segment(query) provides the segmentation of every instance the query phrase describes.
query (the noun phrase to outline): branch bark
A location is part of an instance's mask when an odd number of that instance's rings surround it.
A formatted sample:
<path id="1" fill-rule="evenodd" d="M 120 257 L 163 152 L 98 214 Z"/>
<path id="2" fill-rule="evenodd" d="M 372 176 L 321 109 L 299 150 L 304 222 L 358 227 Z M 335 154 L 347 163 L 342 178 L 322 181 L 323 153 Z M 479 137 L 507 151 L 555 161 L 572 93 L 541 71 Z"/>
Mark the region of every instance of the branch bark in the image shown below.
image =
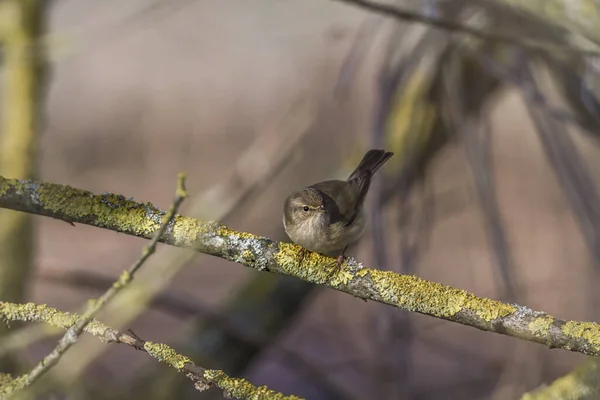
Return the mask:
<path id="1" fill-rule="evenodd" d="M 145 341 L 133 334 L 123 333 L 93 319 L 83 330 L 107 343 L 121 343 L 147 353 L 159 361 L 167 364 L 188 377 L 194 384 L 197 390 L 204 391 L 214 386 L 221 388 L 225 395 L 235 399 L 286 400 L 301 400 L 295 396 L 287 396 L 271 390 L 264 386 L 258 387 L 243 379 L 229 377 L 223 371 L 206 369 L 197 365 L 165 344 L 155 343 Z M 63 312 L 57 309 L 31 303 L 19 304 L 0 301 L 0 317 L 10 321 L 22 321 L 41 322 L 63 329 L 69 329 L 83 317 L 73 313 Z M 27 375 L 14 379 L 8 379 L 5 375 L 0 381 L 0 397 L 4 398 L 23 388 Z"/>
<path id="2" fill-rule="evenodd" d="M 167 226 L 159 241 L 166 244 L 191 249 L 228 260 L 261 271 L 293 276 L 307 282 L 324 285 L 366 300 L 372 300 L 410 311 L 542 344 L 552 348 L 559 348 L 600 357 L 600 327 L 597 323 L 562 320 L 542 312 L 532 310 L 524 306 L 514 305 L 476 296 L 468 292 L 412 276 L 365 268 L 353 258 L 346 260 L 342 267 L 329 278 L 331 270 L 336 267 L 336 259 L 315 253 L 303 254 L 301 247 L 294 244 L 278 242 L 248 233 L 234 231 L 216 222 L 207 222 L 177 214 Z M 0 207 L 54 218 L 69 222 L 85 224 L 149 239 L 159 230 L 164 213 L 149 203 L 138 203 L 119 195 L 109 194 L 95 195 L 91 192 L 57 184 L 0 178 Z"/>
<path id="3" fill-rule="evenodd" d="M 91 302 L 84 314 L 71 326 L 60 340 L 55 348 L 39 363 L 27 374 L 20 381 L 24 388 L 32 384 L 55 365 L 56 365 L 62 356 L 72 345 L 76 343 L 84 329 L 106 304 L 131 282 L 135 274 L 139 269 L 150 257 L 155 252 L 158 239 L 164 232 L 167 226 L 171 221 L 177 212 L 182 202 L 187 196 L 185 190 L 184 175 L 180 174 L 178 178 L 178 184 L 176 192 L 176 197 L 168 212 L 163 217 L 160 228 L 156 233 L 151 241 L 144 247 L 141 257 L 133 263 L 129 269 L 123 272 L 117 282 L 113 283 L 105 293 L 99 298 Z"/>

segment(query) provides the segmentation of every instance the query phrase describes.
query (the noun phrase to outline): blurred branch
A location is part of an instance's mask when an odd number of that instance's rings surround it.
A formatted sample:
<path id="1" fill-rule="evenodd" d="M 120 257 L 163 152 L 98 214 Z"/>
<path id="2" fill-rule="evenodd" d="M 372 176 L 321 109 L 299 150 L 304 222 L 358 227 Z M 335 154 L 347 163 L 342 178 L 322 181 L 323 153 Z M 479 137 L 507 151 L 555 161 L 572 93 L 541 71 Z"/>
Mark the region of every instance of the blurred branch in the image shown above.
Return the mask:
<path id="1" fill-rule="evenodd" d="M 305 96 L 300 96 L 291 103 L 279 117 L 260 128 L 260 134 L 248 149 L 243 152 L 231 166 L 227 175 L 188 202 L 189 215 L 206 219 L 226 220 L 244 204 L 255 196 L 275 178 L 291 158 L 290 154 L 305 135 L 314 120 L 317 105 Z M 176 249 L 166 249 L 151 260 L 152 268 L 147 268 L 126 291 L 108 306 L 106 312 L 108 323 L 118 329 L 127 325 L 144 311 L 153 298 L 165 288 L 178 271 L 199 255 L 194 252 L 183 252 Z M 273 337 L 280 328 L 270 322 L 282 315 L 282 323 L 296 314 L 294 310 L 285 306 L 285 302 L 258 301 L 259 296 L 252 296 L 251 300 L 244 298 L 239 300 L 245 314 L 253 309 L 261 310 L 252 315 L 252 328 L 257 331 L 264 325 L 270 328 L 264 330 L 265 337 Z M 74 349 L 70 355 L 70 364 L 64 363 L 57 368 L 61 382 L 66 387 L 72 385 L 104 348 L 99 346 Z M 273 275 L 260 274 L 252 281 L 261 287 L 285 293 L 289 296 L 298 292 L 294 287 L 311 285 L 289 278 L 284 281 L 280 279 L 273 284 Z M 143 377 L 158 387 L 171 389 L 171 396 L 178 391 L 172 378 L 178 379 L 178 374 L 166 372 L 157 376 Z M 188 339 L 194 345 L 184 351 L 191 359 L 198 360 L 198 349 L 202 347 L 202 335 Z M 218 351 L 215 357 L 217 362 L 225 360 L 230 351 Z M 156 395 L 158 390 L 144 382 L 144 389 Z M 177 382 L 185 391 L 190 388 L 183 378 Z M 234 376 L 234 371 L 221 364 L 219 368 Z M 241 354 L 242 344 L 235 341 L 236 352 Z M 237 290 L 234 301 L 244 294 L 243 290 Z M 214 366 L 207 360 L 200 358 L 202 364 Z M 259 352 L 253 345 L 253 354 Z M 265 306 L 271 310 L 265 314 Z M 163 382 L 169 380 L 168 385 Z"/>
<path id="2" fill-rule="evenodd" d="M 593 176 L 586 162 L 582 158 L 577 147 L 563 122 L 549 117 L 548 111 L 544 108 L 532 103 L 526 103 L 527 109 L 537 129 L 538 134 L 548 160 L 555 173 L 583 234 L 587 246 L 597 266 L 600 266 L 600 237 L 599 233 L 600 221 L 600 197 Z M 531 60 L 525 59 L 518 70 L 521 76 L 522 85 L 535 97 L 540 98 L 544 97 L 538 82 Z"/>
<path id="3" fill-rule="evenodd" d="M 594 56 L 600 56 L 600 51 L 581 48 L 576 46 L 571 46 L 557 45 L 549 42 L 537 40 L 533 40 L 497 32 L 488 32 L 477 29 L 449 20 L 440 19 L 422 14 L 416 13 L 393 5 L 365 0 L 333 0 L 349 4 L 404 21 L 426 24 L 435 28 L 453 32 L 467 34 L 478 38 L 511 44 L 532 50 L 548 52 L 555 52 L 567 54 Z"/>
<path id="4" fill-rule="evenodd" d="M 600 45 L 600 31 L 598 27 L 600 23 L 600 8 L 597 0 L 579 0 L 575 2 L 568 0 L 498 0 L 499 3 L 507 5 L 518 11 L 528 14 L 567 31 L 579 34 L 597 45 Z"/>
<path id="5" fill-rule="evenodd" d="M 147 353 L 158 360 L 169 365 L 185 375 L 193 382 L 197 390 L 202 392 L 214 386 L 219 387 L 228 398 L 243 399 L 273 399 L 288 400 L 300 399 L 295 396 L 287 396 L 273 391 L 263 386 L 257 387 L 243 379 L 231 378 L 222 371 L 206 369 L 196 365 L 188 358 L 178 353 L 165 344 L 155 343 L 145 341 L 133 334 L 123 333 L 92 319 L 83 330 L 107 343 L 121 343 Z M 3 319 L 11 321 L 27 321 L 40 322 L 64 329 L 69 329 L 82 318 L 76 314 L 65 312 L 43 305 L 37 305 L 33 303 L 19 304 L 4 302 L 0 302 L 0 315 Z M 1 379 L 0 396 L 6 396 L 23 387 L 24 376 L 10 381 Z"/>
<path id="6" fill-rule="evenodd" d="M 40 110 L 44 92 L 45 63 L 43 54 L 39 52 L 32 54 L 29 50 L 42 34 L 45 28 L 47 2 L 36 0 L 0 0 L 0 42 L 3 51 L 2 56 L 3 79 L 2 86 L 2 124 L 0 130 L 0 174 L 31 180 L 36 175 L 37 133 L 40 122 Z M 0 299 L 12 301 L 22 301 L 25 295 L 28 279 L 34 267 L 34 229 L 32 216 L 1 210 L 0 216 Z M 5 371 L 13 368 L 9 365 L 5 366 Z M 0 326 L 0 335 L 5 331 Z"/>
<path id="7" fill-rule="evenodd" d="M 168 211 L 164 216 L 160 227 L 150 242 L 144 248 L 141 256 L 128 270 L 123 272 L 117 281 L 99 298 L 91 303 L 78 321 L 72 326 L 67 331 L 50 354 L 49 354 L 28 373 L 19 379 L 22 388 L 29 386 L 54 366 L 71 346 L 76 343 L 79 337 L 89 323 L 108 302 L 118 293 L 129 284 L 138 270 L 148 259 L 155 251 L 158 240 L 164 233 L 168 225 L 172 220 L 186 196 L 184 182 L 185 176 L 181 173 L 178 178 L 178 183 L 176 193 L 176 198 Z"/>
<path id="8" fill-rule="evenodd" d="M 158 241 L 174 246 L 187 248 L 235 262 L 256 270 L 294 276 L 307 282 L 324 285 L 360 298 L 372 300 L 403 309 L 474 327 L 486 331 L 495 332 L 547 345 L 552 348 L 560 348 L 600 357 L 600 325 L 590 322 L 565 321 L 528 308 L 479 297 L 465 291 L 415 277 L 366 268 L 352 258 L 344 262 L 343 267 L 330 278 L 331 269 L 336 268 L 336 259 L 315 253 L 305 253 L 304 249 L 294 244 L 278 242 L 248 233 L 234 231 L 216 222 L 206 222 L 177 214 Z M 0 178 L 0 207 L 47 216 L 70 222 L 82 223 L 144 238 L 152 238 L 160 228 L 159 222 L 164 214 L 149 203 L 141 204 L 113 194 L 95 195 L 90 192 L 56 184 Z"/>
<path id="9" fill-rule="evenodd" d="M 265 335 L 259 334 L 242 329 L 231 315 L 227 315 L 197 302 L 191 303 L 175 296 L 160 292 L 152 301 L 152 307 L 174 317 L 184 320 L 195 318 L 215 326 L 225 335 L 235 339 L 235 344 L 263 348 L 269 346 L 294 368 L 312 380 L 324 386 L 339 399 L 353 399 L 357 397 L 329 378 L 325 370 L 331 369 L 314 363 L 298 350 L 279 343 L 273 343 L 273 338 Z M 66 285 L 75 288 L 98 291 L 112 283 L 112 278 L 86 271 L 67 272 L 59 271 L 50 273 L 46 271 L 41 274 L 42 280 L 62 286 Z M 27 332 L 31 338 L 24 343 L 16 338 L 10 343 L 5 343 L 6 339 L 0 342 L 0 355 L 3 350 L 10 351 L 23 347 L 42 337 L 43 331 L 36 334 Z M 186 351 L 189 358 L 194 358 L 191 354 Z M 203 340 L 200 336 L 197 340 Z M 22 328 L 19 332 L 26 330 Z"/>
<path id="10" fill-rule="evenodd" d="M 501 214 L 496 191 L 491 132 L 491 128 L 480 102 L 473 108 L 473 99 L 481 99 L 498 87 L 495 80 L 486 85 L 473 85 L 468 94 L 462 89 L 466 87 L 465 80 L 471 79 L 484 83 L 487 72 L 474 60 L 456 49 L 450 51 L 447 67 L 443 71 L 446 75 L 444 81 L 448 107 L 448 124 L 452 127 L 465 150 L 467 159 L 472 171 L 481 209 L 483 214 L 492 248 L 505 286 L 505 292 L 510 301 L 516 301 L 518 295 L 516 291 L 516 279 L 514 275 L 514 267 L 504 219 Z"/>
<path id="11" fill-rule="evenodd" d="M 568 374 L 557 379 L 549 385 L 545 385 L 541 387 L 523 395 L 520 400 L 560 400 L 564 399 L 577 400 L 587 400 L 596 399 L 600 393 L 600 360 L 593 357 Z"/>

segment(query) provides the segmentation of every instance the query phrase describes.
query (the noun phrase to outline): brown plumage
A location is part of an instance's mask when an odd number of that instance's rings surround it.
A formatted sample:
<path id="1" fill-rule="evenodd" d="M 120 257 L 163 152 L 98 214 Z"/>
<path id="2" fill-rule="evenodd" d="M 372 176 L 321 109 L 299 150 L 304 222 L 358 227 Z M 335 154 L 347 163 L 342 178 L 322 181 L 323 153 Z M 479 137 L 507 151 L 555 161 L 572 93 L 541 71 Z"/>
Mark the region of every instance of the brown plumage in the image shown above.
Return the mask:
<path id="1" fill-rule="evenodd" d="M 365 155 L 355 170 L 346 181 L 334 180 L 319 182 L 289 196 L 285 201 L 283 221 L 286 232 L 292 241 L 309 250 L 325 254 L 340 251 L 360 238 L 366 225 L 366 218 L 363 206 L 373 174 L 394 154 L 383 150 L 369 150 Z"/>

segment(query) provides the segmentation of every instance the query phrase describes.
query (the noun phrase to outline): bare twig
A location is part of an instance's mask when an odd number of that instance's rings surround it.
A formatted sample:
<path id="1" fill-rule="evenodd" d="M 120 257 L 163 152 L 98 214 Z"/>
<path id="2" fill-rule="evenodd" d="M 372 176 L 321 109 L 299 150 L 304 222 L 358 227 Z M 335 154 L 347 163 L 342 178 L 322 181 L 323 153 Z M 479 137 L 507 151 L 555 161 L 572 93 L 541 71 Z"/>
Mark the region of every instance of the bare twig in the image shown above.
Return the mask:
<path id="1" fill-rule="evenodd" d="M 165 344 L 147 342 L 141 339 L 134 334 L 121 332 L 92 318 L 83 330 L 104 342 L 125 344 L 137 350 L 145 352 L 158 360 L 167 364 L 184 374 L 193 382 L 197 390 L 203 391 L 215 386 L 223 390 L 224 394 L 230 398 L 240 399 L 281 400 L 301 400 L 295 396 L 287 396 L 273 391 L 264 386 L 258 387 L 243 379 L 231 378 L 222 371 L 206 369 L 195 364 L 191 360 L 175 351 Z M 4 302 L 0 302 L 0 317 L 12 321 L 28 321 L 45 323 L 58 328 L 70 330 L 72 326 L 85 317 L 76 314 L 65 312 L 43 305 L 37 305 L 32 303 L 20 304 Z M 23 387 L 24 376 L 9 382 L 0 379 L 0 397 L 5 396 Z"/>
<path id="2" fill-rule="evenodd" d="M 574 46 L 558 45 L 543 41 L 527 39 L 507 34 L 495 32 L 488 32 L 455 22 L 417 13 L 389 4 L 380 3 L 367 0 L 333 0 L 356 6 L 373 12 L 378 13 L 404 21 L 426 24 L 435 28 L 453 32 L 467 34 L 482 39 L 497 41 L 519 46 L 531 50 L 578 55 L 592 56 L 596 57 L 600 55 L 600 52 L 596 50 L 581 49 Z"/>
<path id="3" fill-rule="evenodd" d="M 141 256 L 128 270 L 123 272 L 118 280 L 98 299 L 90 303 L 86 311 L 76 323 L 71 326 L 60 340 L 55 348 L 23 378 L 23 387 L 29 386 L 55 365 L 56 365 L 62 356 L 72 345 L 76 343 L 79 337 L 85 328 L 100 310 L 121 290 L 130 283 L 134 275 L 155 251 L 159 239 L 164 233 L 168 225 L 175 216 L 180 205 L 187 196 L 184 183 L 185 178 L 184 174 L 180 174 L 178 178 L 178 184 L 176 192 L 176 198 L 168 211 L 164 216 L 160 227 L 151 241 L 144 248 Z"/>

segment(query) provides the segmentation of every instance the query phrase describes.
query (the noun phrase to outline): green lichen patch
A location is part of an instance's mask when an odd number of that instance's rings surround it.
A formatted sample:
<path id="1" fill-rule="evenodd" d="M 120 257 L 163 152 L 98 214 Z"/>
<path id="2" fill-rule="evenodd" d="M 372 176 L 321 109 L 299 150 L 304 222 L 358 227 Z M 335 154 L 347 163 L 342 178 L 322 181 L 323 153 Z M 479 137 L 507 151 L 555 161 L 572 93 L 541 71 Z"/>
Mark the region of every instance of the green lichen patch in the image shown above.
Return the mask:
<path id="1" fill-rule="evenodd" d="M 0 196 L 2 196 L 6 194 L 10 190 L 14 189 L 16 185 L 17 181 L 14 179 L 6 179 L 0 176 Z"/>
<path id="2" fill-rule="evenodd" d="M 258 240 L 263 239 L 262 237 L 250 233 L 244 232 L 240 232 L 232 230 L 228 228 L 224 225 L 219 225 L 215 230 L 216 234 L 221 237 L 236 237 L 242 239 L 251 240 L 249 239 Z"/>
<path id="3" fill-rule="evenodd" d="M 548 335 L 550 327 L 554 321 L 552 317 L 545 315 L 537 317 L 533 321 L 529 323 L 528 327 L 532 334 L 538 337 L 544 337 Z"/>
<path id="4" fill-rule="evenodd" d="M 15 378 L 8 374 L 0 373 L 0 398 L 4 398 L 8 396 L 12 395 L 21 390 L 26 386 L 27 380 L 27 375 L 25 375 Z"/>
<path id="5" fill-rule="evenodd" d="M 124 287 L 131 282 L 132 278 L 131 272 L 129 271 L 123 271 L 120 276 L 118 280 L 114 282 L 112 286 L 116 289 L 119 289 Z"/>
<path id="6" fill-rule="evenodd" d="M 177 246 L 191 247 L 198 238 L 205 235 L 211 226 L 211 223 L 201 223 L 196 219 L 179 215 L 178 215 L 173 218 L 173 237 Z M 217 225 L 215 222 L 214 224 L 215 228 Z"/>
<path id="7" fill-rule="evenodd" d="M 102 227 L 108 227 L 124 232 L 129 232 L 138 236 L 149 237 L 160 227 L 162 212 L 149 203 L 143 204 L 127 200 L 124 196 L 108 193 L 101 195 L 95 195 L 89 192 L 67 186 L 44 183 L 40 183 L 36 191 L 40 202 L 43 207 L 52 212 L 61 214 L 72 220 L 92 219 L 95 225 Z"/>
<path id="8" fill-rule="evenodd" d="M 282 242 L 278 244 L 278 250 L 274 256 L 277 263 L 283 270 L 292 275 L 307 281 L 320 284 L 328 282 L 331 277 L 332 286 L 351 280 L 352 276 L 348 277 L 343 269 L 338 272 L 339 276 L 330 276 L 332 271 L 336 266 L 337 260 L 317 253 L 307 251 L 300 246 L 295 244 Z"/>
<path id="9" fill-rule="evenodd" d="M 265 386 L 257 387 L 244 379 L 232 378 L 220 370 L 206 370 L 204 373 L 204 379 L 215 384 L 218 387 L 223 390 L 226 396 L 237 399 L 266 400 L 301 400 L 301 398 L 296 396 L 287 396 L 269 389 Z"/>
<path id="10" fill-rule="evenodd" d="M 531 392 L 524 394 L 520 400 L 537 400 L 560 399 L 587 399 L 596 398 L 599 391 L 597 383 L 598 375 L 600 368 L 600 363 L 597 358 L 590 358 L 589 360 L 578 367 L 568 374 L 557 379 L 548 386 L 543 386 Z"/>
<path id="11" fill-rule="evenodd" d="M 415 276 L 402 275 L 389 271 L 384 271 L 362 268 L 351 272 L 347 265 L 343 265 L 340 271 L 332 276 L 330 282 L 332 287 L 348 286 L 354 278 L 370 278 L 373 284 L 371 289 L 375 292 L 370 298 L 408 310 L 445 318 L 451 317 L 462 310 L 472 312 L 483 320 L 489 322 L 508 315 L 516 311 L 515 307 L 498 301 L 478 297 L 466 291 L 445 286 L 438 283 L 426 281 Z M 279 243 L 275 258 L 278 264 L 289 274 L 314 283 L 323 283 L 329 281 L 329 276 L 336 263 L 336 259 L 324 256 L 316 253 L 306 252 L 298 245 L 287 243 Z"/>
<path id="12" fill-rule="evenodd" d="M 466 291 L 445 286 L 438 283 L 423 280 L 415 276 L 401 275 L 388 271 L 383 271 L 364 269 L 360 273 L 368 273 L 373 281 L 375 289 L 385 302 L 408 310 L 445 318 L 452 317 L 461 310 L 473 312 L 480 318 L 488 322 L 513 313 L 516 309 L 508 304 L 484 298 L 480 298 Z"/>
<path id="13" fill-rule="evenodd" d="M 43 321 L 55 326 L 66 329 L 75 323 L 77 315 L 61 312 L 45 305 L 38 305 L 34 303 L 18 304 L 0 302 L 0 315 L 5 319 L 13 321 Z"/>
<path id="14" fill-rule="evenodd" d="M 466 292 L 466 299 L 464 304 L 464 308 L 475 313 L 478 317 L 487 322 L 493 321 L 499 318 L 505 317 L 516 312 L 517 310 L 514 306 L 494 300 L 486 298 L 478 297 L 470 293 Z"/>
<path id="15" fill-rule="evenodd" d="M 54 308 L 43 305 L 38 305 L 34 303 L 17 304 L 4 302 L 0 302 L 0 319 L 12 321 L 20 321 L 43 322 L 58 328 L 67 329 L 73 325 L 79 317 L 79 315 L 60 311 Z M 93 320 L 86 326 L 85 331 L 97 336 L 102 340 L 106 340 L 106 333 L 111 330 L 107 325 L 101 323 L 96 320 Z"/>
<path id="16" fill-rule="evenodd" d="M 568 321 L 561 327 L 561 331 L 566 335 L 573 338 L 582 339 L 586 340 L 586 341 L 597 349 L 600 349 L 600 325 L 592 322 L 584 322 Z"/>
<path id="17" fill-rule="evenodd" d="M 415 276 L 405 275 L 400 275 L 389 271 L 367 270 L 370 277 L 374 284 L 374 288 L 381 297 L 384 302 L 395 305 L 406 310 L 419 312 L 440 317 L 451 317 L 462 309 L 466 299 L 466 292 L 460 290 L 447 288 L 440 284 L 425 281 L 420 279 Z"/>
<path id="18" fill-rule="evenodd" d="M 191 363 L 192 361 L 188 358 L 178 353 L 167 345 L 159 343 L 145 342 L 144 349 L 152 356 L 158 360 L 167 364 L 171 366 L 180 371 L 181 371 L 186 363 Z"/>

